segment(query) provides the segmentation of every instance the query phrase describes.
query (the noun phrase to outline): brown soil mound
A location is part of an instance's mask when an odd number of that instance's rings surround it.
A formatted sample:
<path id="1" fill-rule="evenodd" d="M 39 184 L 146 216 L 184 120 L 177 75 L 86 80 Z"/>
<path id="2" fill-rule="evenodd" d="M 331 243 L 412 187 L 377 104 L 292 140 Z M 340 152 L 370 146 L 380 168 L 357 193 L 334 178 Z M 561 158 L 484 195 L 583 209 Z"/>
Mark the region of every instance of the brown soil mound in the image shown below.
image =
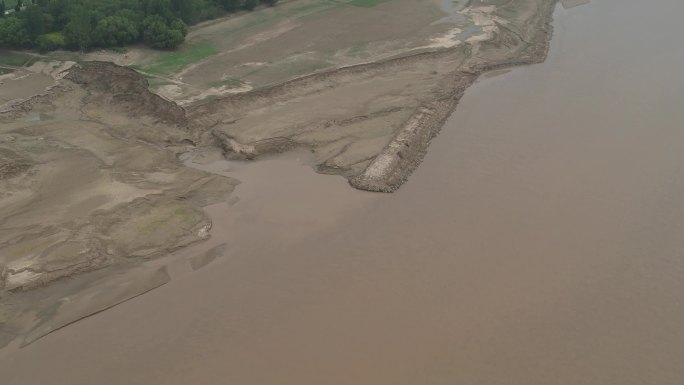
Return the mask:
<path id="1" fill-rule="evenodd" d="M 9 149 L 0 148 L 0 180 L 5 179 L 11 178 L 19 175 L 27 171 L 31 166 L 30 162 L 20 157 Z"/>
<path id="2" fill-rule="evenodd" d="M 133 69 L 108 62 L 94 61 L 90 62 L 82 62 L 71 69 L 65 78 L 80 85 L 91 93 L 91 101 L 106 105 L 110 104 L 132 115 L 152 117 L 160 122 L 176 125 L 187 126 L 187 120 L 184 109 L 176 104 L 161 97 L 149 91 L 149 85 L 146 79 Z"/>

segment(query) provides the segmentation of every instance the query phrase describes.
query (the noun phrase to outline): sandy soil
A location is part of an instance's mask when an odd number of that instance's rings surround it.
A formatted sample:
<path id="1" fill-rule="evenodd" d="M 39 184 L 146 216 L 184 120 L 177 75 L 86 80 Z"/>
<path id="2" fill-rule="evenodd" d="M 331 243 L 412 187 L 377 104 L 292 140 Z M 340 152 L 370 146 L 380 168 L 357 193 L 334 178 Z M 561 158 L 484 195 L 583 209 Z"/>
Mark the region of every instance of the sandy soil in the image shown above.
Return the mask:
<path id="1" fill-rule="evenodd" d="M 208 237 L 211 223 L 201 207 L 225 200 L 238 181 L 185 167 L 175 155 L 191 142 L 191 136 L 182 126 L 184 119 L 182 110 L 148 91 L 146 83 L 132 70 L 105 63 L 83 63 L 52 79 L 51 88 L 41 95 L 7 105 L 0 115 L 0 295 L 3 309 L 11 308 L 17 297 L 10 294 L 45 285 L 63 278 L 113 265 L 135 266 L 139 261 L 166 254 L 170 251 Z M 9 330 L 25 332 L 34 326 L 15 312 L 2 311 L 0 317 L 3 335 Z M 33 75 L 11 81 L 18 87 L 37 87 Z"/>

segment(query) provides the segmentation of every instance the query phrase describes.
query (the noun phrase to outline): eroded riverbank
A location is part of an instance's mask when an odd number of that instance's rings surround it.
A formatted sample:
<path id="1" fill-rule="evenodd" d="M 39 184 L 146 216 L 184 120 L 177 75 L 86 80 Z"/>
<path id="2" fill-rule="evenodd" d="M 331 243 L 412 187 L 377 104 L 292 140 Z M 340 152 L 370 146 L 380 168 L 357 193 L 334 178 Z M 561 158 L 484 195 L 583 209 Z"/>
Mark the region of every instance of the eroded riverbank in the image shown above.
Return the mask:
<path id="1" fill-rule="evenodd" d="M 219 155 L 226 159 L 254 159 L 296 149 L 311 152 L 310 164 L 320 173 L 342 175 L 358 188 L 375 191 L 395 191 L 422 159 L 431 138 L 435 135 L 464 92 L 483 70 L 542 61 L 548 48 L 550 13 L 555 2 L 543 0 L 491 3 L 485 1 L 455 2 L 450 8 L 432 0 L 421 0 L 421 23 L 413 22 L 410 27 L 418 29 L 415 36 L 403 36 L 405 49 L 377 49 L 369 61 L 313 73 L 290 80 L 196 104 L 178 104 L 149 91 L 152 75 L 103 61 L 43 61 L 31 55 L 26 64 L 1 77 L 0 94 L 2 100 L 0 150 L 0 215 L 1 345 L 18 336 L 29 335 L 27 343 L 63 325 L 137 295 L 167 281 L 152 279 L 157 274 L 143 269 L 140 285 L 127 278 L 110 282 L 101 273 L 62 285 L 60 290 L 49 288 L 56 281 L 103 269 L 139 269 L 139 264 L 208 238 L 212 223 L 203 207 L 229 201 L 237 179 L 188 167 L 178 159 L 188 152 Z M 126 285 L 134 288 L 87 304 L 66 307 L 61 300 L 86 301 L 97 282 L 103 286 Z M 346 5 L 279 31 L 285 34 L 314 26 L 319 17 L 330 18 L 339 13 L 348 16 L 372 13 Z M 378 6 L 378 10 L 403 15 L 403 0 Z M 408 27 L 398 18 L 385 28 L 394 32 Z M 268 29 L 256 44 L 281 37 Z M 69 317 L 54 318 L 60 308 L 68 308 Z M 45 286 L 45 293 L 22 293 Z M 244 214 L 244 224 L 254 220 Z"/>

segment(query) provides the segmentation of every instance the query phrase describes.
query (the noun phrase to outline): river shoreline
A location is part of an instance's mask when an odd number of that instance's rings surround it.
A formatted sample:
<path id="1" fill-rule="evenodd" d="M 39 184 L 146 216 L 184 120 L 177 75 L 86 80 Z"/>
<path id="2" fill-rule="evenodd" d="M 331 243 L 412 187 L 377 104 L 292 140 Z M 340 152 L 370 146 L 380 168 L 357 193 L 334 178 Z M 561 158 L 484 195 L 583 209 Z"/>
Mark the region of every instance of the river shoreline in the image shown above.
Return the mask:
<path id="1" fill-rule="evenodd" d="M 553 32 L 552 15 L 558 0 L 553 0 L 542 10 L 531 28 L 533 34 L 530 45 L 522 55 L 501 61 L 465 63 L 464 68 L 446 78 L 446 83 L 453 85 L 441 98 L 427 102 L 418 109 L 397 133 L 390 143 L 364 171 L 361 175 L 350 179 L 350 184 L 354 187 L 364 190 L 380 192 L 392 192 L 398 189 L 421 162 L 428 150 L 430 141 L 437 136 L 449 116 L 453 113 L 466 90 L 482 75 L 487 72 L 540 63 L 546 59 Z"/>
<path id="2" fill-rule="evenodd" d="M 0 264 L 0 286 L 6 311 L 0 312 L 4 343 L 30 330 L 34 336 L 59 328 L 40 326 L 51 319 L 34 319 L 32 314 L 34 301 L 8 306 L 23 292 L 49 289 L 54 284 L 113 266 L 136 268 L 143 261 L 159 258 L 209 238 L 212 222 L 204 207 L 227 201 L 239 181 L 226 176 L 187 170 L 178 158 L 189 151 L 214 152 L 220 149 L 226 159 L 257 159 L 301 147 L 313 153 L 312 167 L 320 173 L 344 176 L 356 189 L 389 193 L 399 188 L 422 160 L 430 144 L 469 86 L 487 71 L 540 62 L 545 58 L 551 33 L 551 15 L 556 2 L 527 1 L 522 8 L 501 6 L 502 12 L 512 12 L 530 23 L 506 22 L 512 15 L 498 15 L 500 8 L 487 6 L 467 7 L 462 12 L 472 17 L 485 33 L 468 35 L 470 40 L 445 49 L 431 50 L 309 75 L 257 90 L 223 97 L 193 106 L 183 106 L 151 91 L 148 79 L 132 69 L 102 61 L 38 63 L 37 71 L 56 82 L 43 93 L 9 104 L 0 114 L 0 120 L 7 124 L 3 139 L 10 158 L 2 158 L 8 203 L 4 208 L 17 231 L 6 234 L 0 245 L 9 257 Z M 340 110 L 324 103 L 332 112 L 309 109 L 294 117 L 306 121 L 313 112 L 321 122 L 303 137 L 300 123 L 283 128 L 278 126 L 255 135 L 242 133 L 237 125 L 248 124 L 250 130 L 278 121 L 258 116 L 250 121 L 250 114 L 304 100 L 324 97 L 334 104 L 339 94 L 348 98 L 344 87 L 373 81 L 384 76 L 385 86 L 363 88 L 369 95 L 351 94 L 352 104 L 338 116 Z M 38 195 L 33 189 L 34 180 L 55 172 L 78 171 L 72 166 L 55 166 L 64 154 L 71 154 L 92 168 L 79 171 L 93 176 L 85 190 L 71 183 L 72 195 L 55 195 L 51 189 L 62 189 L 61 181 L 46 183 Z M 393 87 L 403 82 L 404 87 L 420 87 L 369 113 L 362 98 L 394 93 Z M 139 288 L 73 313 L 57 324 L 64 324 L 138 295 Z M 63 214 L 57 211 L 43 227 L 28 226 L 46 212 L 38 210 L 21 211 L 39 202 L 47 207 L 60 199 L 69 201 Z M 356 146 L 357 134 L 344 133 L 350 126 L 357 130 L 381 130 L 389 141 L 370 139 L 370 145 Z M 34 150 L 40 142 L 48 142 L 47 149 Z M 41 246 L 46 237 L 55 244 L 49 247 Z M 148 288 L 158 283 L 131 286 Z M 57 303 L 44 302 L 38 306 L 53 306 Z M 77 194 L 87 198 L 73 199 Z"/>

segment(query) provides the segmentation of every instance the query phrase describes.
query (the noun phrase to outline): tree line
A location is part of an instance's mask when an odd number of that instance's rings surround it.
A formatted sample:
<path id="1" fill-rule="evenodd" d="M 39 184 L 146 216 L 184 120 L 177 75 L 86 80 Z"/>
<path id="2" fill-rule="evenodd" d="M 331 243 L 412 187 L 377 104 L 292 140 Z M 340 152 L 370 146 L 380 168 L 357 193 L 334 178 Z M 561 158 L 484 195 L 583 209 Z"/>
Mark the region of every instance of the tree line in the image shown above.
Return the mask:
<path id="1" fill-rule="evenodd" d="M 261 3 L 272 7 L 278 0 L 32 0 L 19 0 L 13 9 L 8 9 L 5 0 L 0 0 L 0 48 L 28 48 L 43 51 L 66 49 L 86 51 L 94 48 L 121 47 L 132 43 L 143 42 L 154 48 L 161 49 L 174 49 L 183 42 L 187 33 L 187 26 L 242 10 L 251 11 Z"/>

